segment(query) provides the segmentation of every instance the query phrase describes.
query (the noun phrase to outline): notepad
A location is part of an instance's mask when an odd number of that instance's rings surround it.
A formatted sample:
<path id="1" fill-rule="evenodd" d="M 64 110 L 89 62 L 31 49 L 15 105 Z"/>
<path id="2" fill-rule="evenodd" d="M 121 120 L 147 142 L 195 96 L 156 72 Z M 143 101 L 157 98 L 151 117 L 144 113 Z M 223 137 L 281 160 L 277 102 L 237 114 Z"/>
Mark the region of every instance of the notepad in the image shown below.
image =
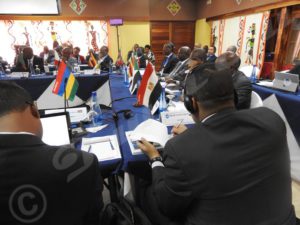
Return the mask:
<path id="1" fill-rule="evenodd" d="M 121 157 L 120 149 L 118 143 L 118 141 L 116 135 L 112 135 L 110 136 L 98 137 L 88 138 L 84 138 L 82 139 L 82 143 L 81 150 L 95 154 L 98 159 L 98 161 L 104 161 L 116 159 L 120 159 Z"/>

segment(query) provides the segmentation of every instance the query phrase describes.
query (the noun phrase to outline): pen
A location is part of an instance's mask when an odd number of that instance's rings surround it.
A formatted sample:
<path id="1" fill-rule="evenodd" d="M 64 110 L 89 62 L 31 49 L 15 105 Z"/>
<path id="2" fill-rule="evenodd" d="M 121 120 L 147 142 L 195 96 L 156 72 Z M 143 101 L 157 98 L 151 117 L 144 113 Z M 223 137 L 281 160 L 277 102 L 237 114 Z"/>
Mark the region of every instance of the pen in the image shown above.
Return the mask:
<path id="1" fill-rule="evenodd" d="M 88 152 L 90 152 L 92 147 L 92 145 L 89 145 Z"/>
<path id="2" fill-rule="evenodd" d="M 183 118 L 178 125 L 175 127 L 177 128 L 182 124 L 183 120 Z"/>
<path id="3" fill-rule="evenodd" d="M 111 139 L 109 137 L 109 141 L 111 148 L 111 150 L 114 150 L 114 148 L 112 144 Z"/>

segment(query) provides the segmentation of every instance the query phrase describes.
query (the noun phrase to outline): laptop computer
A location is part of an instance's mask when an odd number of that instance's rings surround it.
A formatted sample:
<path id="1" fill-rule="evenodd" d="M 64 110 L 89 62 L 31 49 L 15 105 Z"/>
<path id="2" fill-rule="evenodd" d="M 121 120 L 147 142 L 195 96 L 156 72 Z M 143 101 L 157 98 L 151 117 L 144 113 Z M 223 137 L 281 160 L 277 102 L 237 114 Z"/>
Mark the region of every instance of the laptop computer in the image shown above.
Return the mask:
<path id="1" fill-rule="evenodd" d="M 298 90 L 299 82 L 299 75 L 295 74 L 288 73 L 284 72 L 279 72 L 275 71 L 275 78 L 273 82 L 273 88 L 274 88 L 290 92 L 295 92 Z"/>
<path id="2" fill-rule="evenodd" d="M 62 113 L 58 113 L 45 115 L 41 115 L 41 121 L 43 129 L 43 134 L 42 141 L 47 144 L 57 146 L 71 144 L 70 139 L 71 141 L 70 134 L 70 123 L 69 116 L 68 112 L 64 112 Z"/>

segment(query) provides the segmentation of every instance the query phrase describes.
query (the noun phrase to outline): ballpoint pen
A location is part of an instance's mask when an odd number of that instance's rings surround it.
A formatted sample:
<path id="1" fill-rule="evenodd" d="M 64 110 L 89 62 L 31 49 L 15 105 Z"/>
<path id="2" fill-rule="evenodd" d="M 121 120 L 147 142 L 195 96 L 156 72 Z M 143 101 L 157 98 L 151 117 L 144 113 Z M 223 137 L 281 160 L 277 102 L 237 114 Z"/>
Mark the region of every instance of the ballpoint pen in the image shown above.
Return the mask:
<path id="1" fill-rule="evenodd" d="M 89 145 L 88 152 L 90 152 L 92 147 L 92 145 Z"/>
<path id="2" fill-rule="evenodd" d="M 180 124 L 181 125 L 183 121 L 183 118 L 178 125 L 177 124 L 176 128 L 179 128 Z"/>
<path id="3" fill-rule="evenodd" d="M 111 148 L 111 150 L 114 150 L 114 148 L 110 138 L 109 137 L 109 141 Z"/>

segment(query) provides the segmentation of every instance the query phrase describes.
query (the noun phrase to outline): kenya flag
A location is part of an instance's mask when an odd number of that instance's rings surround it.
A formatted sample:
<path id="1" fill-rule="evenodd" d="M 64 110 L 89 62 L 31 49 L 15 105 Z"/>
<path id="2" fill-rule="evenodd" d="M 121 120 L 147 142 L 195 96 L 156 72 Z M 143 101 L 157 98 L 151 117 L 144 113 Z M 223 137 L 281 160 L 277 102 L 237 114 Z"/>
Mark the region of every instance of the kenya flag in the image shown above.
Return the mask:
<path id="1" fill-rule="evenodd" d="M 148 63 L 141 81 L 140 88 L 138 89 L 137 98 L 138 104 L 147 106 L 150 110 L 153 115 L 158 108 L 159 104 L 158 100 L 162 91 L 162 88 L 160 84 L 159 80 L 151 63 Z"/>

